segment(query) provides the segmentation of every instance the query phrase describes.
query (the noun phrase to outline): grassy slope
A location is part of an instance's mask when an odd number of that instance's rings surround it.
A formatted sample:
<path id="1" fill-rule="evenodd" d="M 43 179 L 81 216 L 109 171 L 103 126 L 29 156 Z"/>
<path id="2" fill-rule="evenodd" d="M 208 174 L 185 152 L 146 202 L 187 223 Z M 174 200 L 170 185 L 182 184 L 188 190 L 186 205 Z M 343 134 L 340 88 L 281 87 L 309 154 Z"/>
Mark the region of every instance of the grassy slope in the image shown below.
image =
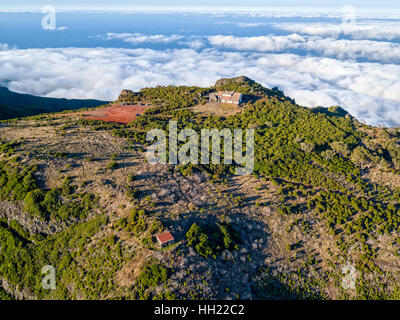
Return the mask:
<path id="1" fill-rule="evenodd" d="M 311 110 L 297 105 L 278 90 L 268 90 L 246 78 L 220 81 L 215 89 L 238 90 L 258 95 L 258 99 L 249 99 L 242 112 L 226 117 L 209 117 L 193 113 L 190 108 L 205 99 L 199 99 L 199 92 L 206 93 L 208 89 L 181 87 L 161 87 L 145 89 L 135 98 L 156 103 L 159 107 L 126 127 L 98 122 L 48 118 L 33 118 L 0 127 L 0 136 L 7 141 L 20 140 L 15 144 L 2 143 L 1 199 L 21 203 L 29 218 L 59 225 L 59 231 L 51 235 L 38 235 L 6 220 L 0 221 L 0 236 L 7 245 L 2 249 L 0 275 L 14 285 L 21 284 L 37 297 L 49 297 L 40 287 L 39 264 L 56 263 L 60 274 L 60 283 L 51 298 L 156 298 L 155 288 L 161 289 L 163 297 L 194 298 L 361 298 L 376 299 L 399 297 L 398 278 L 400 243 L 399 231 L 400 169 L 399 130 L 369 127 L 358 122 L 340 108 L 318 109 Z M 256 128 L 256 168 L 252 177 L 238 177 L 231 174 L 232 166 L 195 166 L 175 167 L 146 165 L 143 156 L 144 133 L 153 127 L 166 128 L 170 118 L 179 120 L 179 127 Z M 161 263 L 152 236 L 164 228 L 171 229 L 180 241 L 194 223 L 200 225 L 198 234 L 193 236 L 193 251 L 184 243 Z M 347 291 L 342 288 L 342 268 L 346 263 L 356 266 L 358 279 L 356 290 Z M 79 215 L 73 204 L 87 198 L 86 194 L 94 194 L 92 205 L 85 205 L 84 215 Z M 219 242 L 218 229 L 226 225 L 223 242 Z M 37 186 L 29 173 L 38 171 L 40 179 Z M 19 166 L 38 165 L 24 172 Z M 200 178 L 205 171 L 209 178 L 204 181 Z M 25 248 L 18 256 L 16 248 Z M 27 193 L 37 189 L 36 196 Z M 225 242 L 227 251 L 221 253 Z M 135 280 L 140 286 L 132 287 Z"/>

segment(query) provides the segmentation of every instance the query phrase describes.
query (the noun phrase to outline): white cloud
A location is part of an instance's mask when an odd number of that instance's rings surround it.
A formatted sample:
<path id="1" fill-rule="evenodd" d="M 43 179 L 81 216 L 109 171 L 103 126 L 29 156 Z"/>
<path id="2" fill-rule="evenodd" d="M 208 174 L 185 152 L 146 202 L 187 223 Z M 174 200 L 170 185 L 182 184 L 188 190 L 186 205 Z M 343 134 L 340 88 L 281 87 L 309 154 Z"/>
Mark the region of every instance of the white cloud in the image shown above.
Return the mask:
<path id="1" fill-rule="evenodd" d="M 182 41 L 179 42 L 180 45 L 185 45 L 195 50 L 199 50 L 205 47 L 206 45 L 204 40 L 197 37 L 190 37 L 189 39 Z"/>
<path id="2" fill-rule="evenodd" d="M 98 36 L 105 40 L 113 40 L 118 39 L 128 43 L 134 44 L 135 45 L 145 43 L 161 43 L 165 44 L 178 41 L 184 38 L 180 35 L 160 35 L 162 34 L 154 35 L 147 35 L 139 33 L 108 33 L 104 36 Z"/>
<path id="3" fill-rule="evenodd" d="M 238 23 L 238 26 L 242 28 L 253 28 L 260 27 L 268 25 L 268 23 Z"/>
<path id="4" fill-rule="evenodd" d="M 243 51 L 272 52 L 284 52 L 288 50 L 303 50 L 310 53 L 342 59 L 363 59 L 371 61 L 378 61 L 384 63 L 400 63 L 400 44 L 382 41 L 360 40 L 345 40 L 347 39 L 338 40 L 331 38 L 323 38 L 315 36 L 306 36 L 295 34 L 285 36 L 279 36 L 271 35 L 267 36 L 249 37 L 221 36 L 223 35 L 211 36 L 208 38 L 211 45 L 221 47 Z"/>
<path id="5" fill-rule="evenodd" d="M 384 63 L 396 63 L 400 62 L 400 44 L 382 41 L 337 39 L 331 38 L 322 38 L 318 36 L 312 36 L 293 34 L 282 36 L 273 35 L 253 37 L 242 37 L 219 35 L 206 37 L 196 36 L 192 36 L 186 37 L 182 35 L 146 35 L 138 33 L 109 33 L 97 36 L 98 37 L 105 40 L 113 40 L 118 39 L 134 45 L 138 45 L 148 43 L 169 44 L 174 43 L 191 48 L 196 50 L 200 50 L 207 46 L 207 40 L 210 45 L 220 47 L 242 51 L 271 52 L 285 52 L 289 50 L 302 50 L 315 55 L 320 55 L 342 59 L 364 59 L 370 61 L 378 61 Z"/>
<path id="6" fill-rule="evenodd" d="M 161 34 L 155 35 L 147 35 L 139 33 L 108 33 L 104 35 L 99 35 L 96 37 L 105 40 L 113 40 L 117 39 L 134 45 L 138 45 L 148 43 L 167 44 L 176 43 L 183 46 L 186 46 L 193 49 L 198 50 L 202 49 L 206 44 L 207 39 L 203 37 L 197 36 L 192 36 L 186 37 L 182 35 L 176 35 L 178 34 L 170 35 L 165 35 Z"/>
<path id="7" fill-rule="evenodd" d="M 0 43 L 0 51 L 2 51 L 13 50 L 17 48 L 16 46 L 9 46 L 9 45 L 4 43 Z"/>
<path id="8" fill-rule="evenodd" d="M 282 51 L 292 47 L 295 47 L 297 43 L 305 43 L 305 38 L 296 34 L 293 34 L 288 36 L 276 36 L 272 35 L 268 36 L 250 37 L 222 36 L 222 35 L 210 36 L 208 39 L 211 45 L 244 51 L 254 51 L 265 52 Z"/>
<path id="9" fill-rule="evenodd" d="M 307 24 L 301 23 L 297 23 L 275 24 L 274 27 L 286 31 L 309 35 L 336 38 L 345 36 L 354 39 L 360 40 L 364 39 L 377 40 L 391 40 L 400 39 L 400 23 L 391 21 L 387 22 L 381 22 L 371 21 L 367 22 L 350 24 L 309 23 Z"/>
<path id="10" fill-rule="evenodd" d="M 6 84 L 13 91 L 54 97 L 81 98 L 115 99 L 123 88 L 130 88 L 136 90 L 146 86 L 167 85 L 190 85 L 209 86 L 222 77 L 231 77 L 239 75 L 246 75 L 268 87 L 279 86 L 290 96 L 294 97 L 299 104 L 307 106 L 321 106 L 341 105 L 358 118 L 372 124 L 400 124 L 400 66 L 392 64 L 358 63 L 321 57 L 303 57 L 292 54 L 271 54 L 251 52 L 221 52 L 215 49 L 205 49 L 199 52 L 192 49 L 180 49 L 159 51 L 147 49 L 79 48 L 60 48 L 56 49 L 35 49 L 0 51 L 0 84 Z"/>
<path id="11" fill-rule="evenodd" d="M 263 26 L 270 25 L 270 23 L 254 22 L 242 22 L 224 21 L 219 21 L 214 23 L 217 25 L 236 25 L 241 28 L 254 28 Z M 253 17 L 255 16 L 253 15 L 249 15 Z"/>

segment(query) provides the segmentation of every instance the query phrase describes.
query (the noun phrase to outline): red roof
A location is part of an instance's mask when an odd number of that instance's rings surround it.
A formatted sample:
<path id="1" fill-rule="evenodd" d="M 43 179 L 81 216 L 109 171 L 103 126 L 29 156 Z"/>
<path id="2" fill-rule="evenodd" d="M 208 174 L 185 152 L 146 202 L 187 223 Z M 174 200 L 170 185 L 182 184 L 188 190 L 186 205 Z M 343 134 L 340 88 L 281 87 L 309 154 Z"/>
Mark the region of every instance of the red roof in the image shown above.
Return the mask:
<path id="1" fill-rule="evenodd" d="M 170 232 L 169 231 L 164 233 L 163 233 L 157 236 L 158 241 L 162 243 L 164 243 L 169 242 L 174 240 L 174 238 Z"/>

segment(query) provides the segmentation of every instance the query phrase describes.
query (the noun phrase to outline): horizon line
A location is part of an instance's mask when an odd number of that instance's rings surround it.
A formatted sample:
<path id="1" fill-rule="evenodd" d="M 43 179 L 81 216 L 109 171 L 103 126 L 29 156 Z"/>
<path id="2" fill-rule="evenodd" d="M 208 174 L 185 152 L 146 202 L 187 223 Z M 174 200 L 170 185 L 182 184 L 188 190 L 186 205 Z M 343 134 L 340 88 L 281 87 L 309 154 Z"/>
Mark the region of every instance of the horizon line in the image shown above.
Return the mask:
<path id="1" fill-rule="evenodd" d="M 115 7 L 108 6 L 98 7 L 79 7 L 53 6 L 60 12 L 110 12 L 114 13 L 143 12 L 204 12 L 210 13 L 233 12 L 265 13 L 266 10 L 278 11 L 281 10 L 293 12 L 294 11 L 301 11 L 327 13 L 339 13 L 345 6 L 273 6 L 252 6 L 248 7 L 244 6 L 236 6 L 234 5 L 229 7 L 225 6 L 137 6 Z M 373 6 L 350 6 L 362 12 L 375 13 L 379 13 L 376 11 L 394 13 L 393 10 L 400 10 L 400 5 L 396 6 L 387 7 Z M 0 4 L 0 13 L 42 13 L 42 7 L 21 8 L 17 7 L 9 8 L 11 7 L 3 8 Z"/>

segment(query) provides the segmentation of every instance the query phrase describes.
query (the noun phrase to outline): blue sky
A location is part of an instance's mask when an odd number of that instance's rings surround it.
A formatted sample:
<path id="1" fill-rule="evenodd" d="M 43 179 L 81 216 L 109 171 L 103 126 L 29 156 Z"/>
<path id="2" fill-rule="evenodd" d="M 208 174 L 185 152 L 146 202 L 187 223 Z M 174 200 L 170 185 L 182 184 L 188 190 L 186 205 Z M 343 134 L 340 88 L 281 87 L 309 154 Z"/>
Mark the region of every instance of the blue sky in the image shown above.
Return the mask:
<path id="1" fill-rule="evenodd" d="M 307 0 L 303 1 L 293 0 L 282 0 L 278 1 L 274 0 L 218 0 L 148 0 L 115 0 L 111 1 L 107 0 L 88 0 L 84 1 L 78 0 L 38 0 L 34 1 L 30 0 L 2 0 L 0 4 L 0 9 L 4 10 L 9 9 L 29 10 L 34 9 L 39 9 L 45 5 L 53 5 L 61 9 L 126 9 L 138 7 L 160 7 L 164 8 L 173 7 L 188 7 L 193 6 L 197 7 L 202 6 L 207 7 L 220 6 L 229 8 L 236 7 L 246 7 L 250 8 L 255 7 L 282 6 L 305 7 L 339 7 L 347 5 L 351 5 L 357 7 L 377 7 L 381 8 L 400 7 L 397 0 L 383 0 L 379 1 L 373 0 Z"/>

